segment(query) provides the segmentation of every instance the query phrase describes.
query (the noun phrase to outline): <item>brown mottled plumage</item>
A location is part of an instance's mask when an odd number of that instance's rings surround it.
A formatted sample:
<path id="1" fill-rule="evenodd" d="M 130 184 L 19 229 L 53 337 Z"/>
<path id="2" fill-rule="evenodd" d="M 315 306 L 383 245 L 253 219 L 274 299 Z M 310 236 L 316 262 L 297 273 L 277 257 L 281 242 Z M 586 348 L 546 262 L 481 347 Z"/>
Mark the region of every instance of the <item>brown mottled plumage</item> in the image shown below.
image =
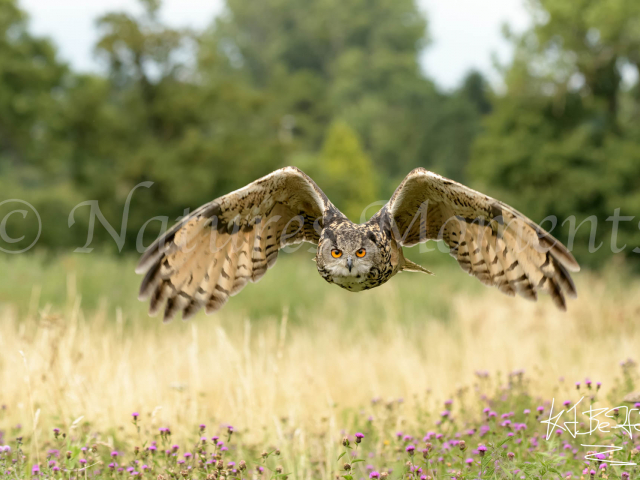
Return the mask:
<path id="1" fill-rule="evenodd" d="M 208 314 L 219 309 L 248 283 L 258 281 L 275 262 L 280 248 L 306 241 L 318 245 L 316 259 L 318 271 L 325 280 L 351 291 L 359 291 L 378 287 L 400 271 L 431 272 L 403 257 L 402 247 L 433 240 L 442 240 L 450 247 L 450 253 L 469 274 L 509 295 L 517 294 L 536 301 L 538 291 L 549 293 L 559 308 L 566 309 L 564 294 L 576 297 L 576 291 L 568 271 L 579 271 L 579 266 L 569 251 L 546 231 L 506 204 L 422 168 L 415 169 L 405 178 L 386 205 L 364 225 L 351 223 L 328 199 L 312 179 L 295 167 L 286 167 L 198 208 L 153 243 L 142 257 L 136 271 L 145 274 L 140 290 L 140 299 L 150 298 L 150 314 L 155 314 L 165 305 L 163 318 L 167 321 L 180 312 L 186 320 L 203 307 Z"/>

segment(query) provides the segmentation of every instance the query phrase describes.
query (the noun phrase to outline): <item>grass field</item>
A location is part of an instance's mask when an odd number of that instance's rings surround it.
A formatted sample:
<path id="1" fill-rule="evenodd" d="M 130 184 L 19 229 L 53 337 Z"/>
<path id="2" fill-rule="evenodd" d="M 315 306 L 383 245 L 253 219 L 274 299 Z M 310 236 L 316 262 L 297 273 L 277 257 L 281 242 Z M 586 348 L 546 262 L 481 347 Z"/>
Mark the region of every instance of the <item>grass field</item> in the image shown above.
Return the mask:
<path id="1" fill-rule="evenodd" d="M 566 434 L 549 443 L 540 439 L 546 430 L 535 408 L 576 401 L 583 395 L 602 406 L 618 406 L 635 385 L 636 364 L 624 361 L 637 355 L 640 344 L 640 280 L 613 265 L 605 272 L 584 272 L 576 275 L 579 299 L 570 303 L 566 315 L 555 310 L 548 297 L 536 304 L 503 296 L 480 285 L 443 257 L 419 259 L 437 273 L 435 277 L 404 273 L 377 290 L 353 295 L 322 281 L 308 255 L 284 255 L 261 283 L 249 286 L 217 315 L 166 324 L 146 316 L 146 306 L 136 301 L 138 278 L 132 273 L 135 260 L 81 255 L 58 258 L 27 256 L 2 260 L 3 279 L 0 286 L 0 445 L 8 444 L 12 452 L 0 453 L 0 477 L 30 476 L 35 463 L 41 475 L 65 478 L 99 474 L 109 476 L 138 474 L 152 479 L 158 475 L 200 478 L 271 478 L 281 473 L 297 479 L 368 478 L 375 473 L 392 478 L 556 478 L 569 472 L 577 478 L 595 469 L 595 475 L 622 478 L 636 467 L 602 467 L 602 461 L 585 462 L 586 449 Z M 616 433 L 605 440 L 623 446 L 622 455 L 631 458 L 635 441 Z M 341 458 L 344 435 L 358 449 Z M 213 434 L 228 442 L 225 446 L 211 444 Z M 357 430 L 365 434 L 361 444 L 354 443 Z M 585 377 L 593 380 L 592 390 L 585 389 Z M 171 429 L 171 437 L 158 433 L 165 426 Z M 496 419 L 483 412 L 485 407 L 496 413 Z M 216 454 L 225 464 L 216 470 Z M 466 440 L 468 449 L 459 448 L 461 438 Z M 208 444 L 197 443 L 201 436 L 208 437 Z M 240 470 L 240 459 L 250 465 Z M 131 413 L 140 413 L 134 425 Z"/>

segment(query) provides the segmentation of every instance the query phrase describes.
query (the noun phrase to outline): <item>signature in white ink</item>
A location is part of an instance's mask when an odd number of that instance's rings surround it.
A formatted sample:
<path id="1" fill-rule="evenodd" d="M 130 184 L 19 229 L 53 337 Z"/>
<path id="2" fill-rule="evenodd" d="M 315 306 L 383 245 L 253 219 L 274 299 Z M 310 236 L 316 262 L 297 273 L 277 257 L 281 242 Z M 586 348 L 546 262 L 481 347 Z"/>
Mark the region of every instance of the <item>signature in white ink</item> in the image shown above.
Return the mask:
<path id="1" fill-rule="evenodd" d="M 640 409 L 626 406 L 597 408 L 590 406 L 588 410 L 581 412 L 588 419 L 589 429 L 584 431 L 579 431 L 578 407 L 584 398 L 584 396 L 570 408 L 563 409 L 554 415 L 554 409 L 555 399 L 552 403 L 548 419 L 540 421 L 547 426 L 546 440 L 550 439 L 553 432 L 559 430 L 568 432 L 574 439 L 580 435 L 591 435 L 596 432 L 609 433 L 613 430 L 624 430 L 632 440 L 634 431 L 640 431 L 640 423 L 633 423 L 632 418 L 635 414 L 637 421 L 640 414 Z M 623 446 L 603 445 L 594 445 L 582 444 L 583 447 L 602 448 L 606 450 L 587 454 L 585 459 L 597 461 L 614 465 L 636 465 L 636 463 L 615 461 L 607 459 L 612 454 L 623 449 Z M 568 419 L 562 422 L 563 415 L 567 415 Z"/>

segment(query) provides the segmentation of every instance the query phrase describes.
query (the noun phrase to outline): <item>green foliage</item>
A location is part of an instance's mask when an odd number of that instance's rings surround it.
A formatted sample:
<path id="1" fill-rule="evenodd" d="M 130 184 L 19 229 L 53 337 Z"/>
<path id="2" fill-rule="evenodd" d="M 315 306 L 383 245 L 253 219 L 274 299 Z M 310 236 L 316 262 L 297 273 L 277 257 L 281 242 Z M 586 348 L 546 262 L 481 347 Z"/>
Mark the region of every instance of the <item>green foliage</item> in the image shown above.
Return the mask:
<path id="1" fill-rule="evenodd" d="M 635 221 L 621 222 L 616 244 L 612 239 L 613 221 L 606 221 L 619 209 L 622 216 L 632 216 L 640 210 L 640 139 L 637 120 L 640 104 L 637 94 L 638 80 L 632 85 L 623 85 L 621 72 L 625 69 L 639 70 L 638 3 L 633 0 L 597 1 L 542 1 L 533 2 L 535 24 L 531 31 L 513 40 L 518 44 L 514 64 L 506 71 L 507 93 L 495 101 L 493 113 L 485 121 L 483 134 L 477 139 L 468 172 L 479 186 L 511 203 L 538 221 L 553 214 L 559 221 L 554 233 L 562 239 L 587 218 L 596 216 L 598 235 L 592 239 L 589 220 L 579 228 L 573 242 L 578 260 L 589 265 L 598 265 L 611 256 L 612 247 L 626 246 L 627 256 L 640 242 L 640 232 Z"/>
<path id="2" fill-rule="evenodd" d="M 326 193 L 334 204 L 353 221 L 359 222 L 363 209 L 368 205 L 377 200 L 377 179 L 375 170 L 370 158 L 363 150 L 357 135 L 347 123 L 339 120 L 332 123 L 329 128 L 320 153 L 317 157 L 312 159 L 312 163 L 307 160 L 307 165 L 303 165 Z M 370 208 L 367 213 L 371 216 L 377 209 Z"/>
<path id="3" fill-rule="evenodd" d="M 511 36 L 517 48 L 513 63 L 504 69 L 506 93 L 495 96 L 480 73 L 471 72 L 456 91 L 443 93 L 419 69 L 418 56 L 428 44 L 427 22 L 413 0 L 321 0 L 309 3 L 298 0 L 227 0 L 226 12 L 202 32 L 169 27 L 160 20 L 160 0 L 142 0 L 143 13 L 137 16 L 112 11 L 100 19 L 96 53 L 104 62 L 106 75 L 77 75 L 57 60 L 54 45 L 30 34 L 16 0 L 6 0 L 0 3 L 0 184 L 5 198 L 25 198 L 43 215 L 41 248 L 82 247 L 86 240 L 91 207 L 78 208 L 73 226 L 67 224 L 72 207 L 83 201 L 96 200 L 105 219 L 118 232 L 126 200 L 134 186 L 150 180 L 153 186 L 136 190 L 129 213 L 124 249 L 133 250 L 141 227 L 154 216 L 168 215 L 168 223 L 195 207 L 285 165 L 296 164 L 312 175 L 337 205 L 356 221 L 365 205 L 388 197 L 410 169 L 421 166 L 480 188 L 512 204 L 538 222 L 550 214 L 568 222 L 553 229 L 561 239 L 577 228 L 574 244 L 579 261 L 596 266 L 611 255 L 610 218 L 618 207 L 623 217 L 640 211 L 640 81 L 624 72 L 640 71 L 639 5 L 633 0 L 531 0 L 534 27 L 520 37 Z M 615 246 L 627 245 L 626 253 L 640 244 L 640 232 L 635 221 L 622 221 Z M 8 221 L 14 236 L 32 237 L 37 225 L 20 226 L 20 218 L 14 214 Z M 106 229 L 99 224 L 93 240 L 109 249 L 116 248 Z M 581 221 L 597 216 L 598 233 L 590 250 L 606 242 L 594 255 L 588 254 L 592 224 Z M 157 233 L 161 222 L 150 222 L 144 245 Z"/>

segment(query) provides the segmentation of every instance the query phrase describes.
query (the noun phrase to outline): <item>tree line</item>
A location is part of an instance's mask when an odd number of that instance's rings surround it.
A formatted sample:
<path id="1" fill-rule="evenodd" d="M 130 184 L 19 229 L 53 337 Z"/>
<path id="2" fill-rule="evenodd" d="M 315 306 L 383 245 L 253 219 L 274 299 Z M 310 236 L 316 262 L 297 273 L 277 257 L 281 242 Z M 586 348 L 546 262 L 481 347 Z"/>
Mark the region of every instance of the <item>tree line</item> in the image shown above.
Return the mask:
<path id="1" fill-rule="evenodd" d="M 553 231 L 561 237 L 594 214 L 598 220 L 597 240 L 607 243 L 611 225 L 605 221 L 618 208 L 628 217 L 640 212 L 640 88 L 637 76 L 640 65 L 640 5 L 634 0 L 531 0 L 532 28 L 521 35 L 508 34 L 516 49 L 512 62 L 501 67 L 505 87 L 493 92 L 482 74 L 471 71 L 455 91 L 442 91 L 419 65 L 419 55 L 428 45 L 427 19 L 412 0 L 261 0 L 227 0 L 225 10 L 203 31 L 170 27 L 160 20 L 160 0 L 142 0 L 143 14 L 110 13 L 96 20 L 100 35 L 94 49 L 104 73 L 77 73 L 60 59 L 52 42 L 29 33 L 27 17 L 15 0 L 1 0 L 0 5 L 0 187 L 4 198 L 24 198 L 36 207 L 44 222 L 38 247 L 54 251 L 84 245 L 90 216 L 77 209 L 73 226 L 69 226 L 68 213 L 81 201 L 96 200 L 106 221 L 119 226 L 128 193 L 141 182 L 154 181 L 153 187 L 136 191 L 131 204 L 124 248 L 135 249 L 137 232 L 151 217 L 168 214 L 171 218 L 283 166 L 296 164 L 312 176 L 339 208 L 356 221 L 364 205 L 387 197 L 411 169 L 422 166 L 506 200 L 538 222 L 551 214 L 561 220 L 576 216 Z M 593 255 L 587 254 L 592 218 L 579 227 L 574 245 L 579 261 L 597 266 L 611 255 L 607 244 Z M 617 244 L 640 247 L 638 219 L 621 223 Z M 95 230 L 95 243 L 106 249 L 116 248 L 105 228 Z M 30 229 L 14 214 L 6 222 L 17 230 Z"/>

